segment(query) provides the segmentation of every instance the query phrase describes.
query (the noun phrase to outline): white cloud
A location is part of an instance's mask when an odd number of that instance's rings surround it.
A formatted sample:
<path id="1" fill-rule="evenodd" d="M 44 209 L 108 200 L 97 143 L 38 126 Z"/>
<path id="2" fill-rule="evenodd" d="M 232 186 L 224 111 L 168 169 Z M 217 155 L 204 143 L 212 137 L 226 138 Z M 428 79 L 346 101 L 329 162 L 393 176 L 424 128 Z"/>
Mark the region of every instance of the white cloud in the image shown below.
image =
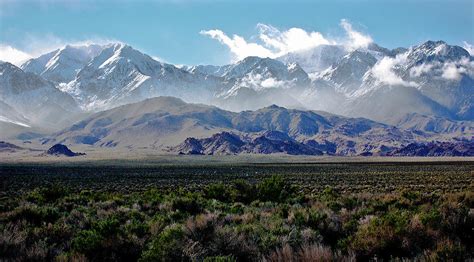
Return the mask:
<path id="1" fill-rule="evenodd" d="M 469 42 L 464 41 L 463 44 L 463 48 L 469 52 L 471 56 L 474 56 L 474 47 L 473 45 L 468 43 Z"/>
<path id="2" fill-rule="evenodd" d="M 246 76 L 245 76 L 237 86 L 242 87 L 253 88 L 251 89 L 257 90 L 269 88 L 278 88 L 291 85 L 291 81 L 280 81 L 275 79 L 271 77 L 267 78 L 265 77 L 260 74 L 251 74 Z"/>
<path id="3" fill-rule="evenodd" d="M 448 63 L 443 66 L 443 70 L 442 77 L 448 80 L 458 80 L 461 78 L 461 74 L 466 72 L 465 68 L 461 67 L 457 67 L 454 63 Z"/>
<path id="4" fill-rule="evenodd" d="M 270 25 L 262 24 L 256 25 L 259 32 L 256 42 L 249 42 L 241 36 L 235 34 L 230 36 L 218 29 L 208 30 L 204 30 L 199 33 L 206 35 L 217 40 L 222 44 L 228 47 L 235 60 L 240 60 L 248 56 L 254 56 L 275 58 L 291 52 L 295 52 L 307 50 L 322 45 L 343 45 L 350 49 L 366 47 L 373 41 L 371 37 L 360 32 L 354 30 L 352 26 L 347 20 L 343 19 L 340 24 L 346 33 L 346 37 L 340 41 L 329 39 L 319 32 L 311 31 L 307 31 L 303 29 L 294 27 L 283 31 L 276 28 Z"/>
<path id="5" fill-rule="evenodd" d="M 385 57 L 375 64 L 371 70 L 371 75 L 375 78 L 382 83 L 390 85 L 414 86 L 417 86 L 417 84 L 413 82 L 409 82 L 405 81 L 393 71 L 398 66 L 406 62 L 407 58 L 406 54 L 402 54 L 393 58 L 389 57 Z"/>
<path id="6" fill-rule="evenodd" d="M 474 61 L 469 61 L 471 60 L 467 58 L 463 58 L 458 61 L 445 63 L 442 68 L 442 73 L 441 77 L 442 77 L 448 80 L 452 80 L 456 81 L 460 80 L 463 74 L 467 74 L 471 76 L 472 77 L 474 77 Z"/>
<path id="7" fill-rule="evenodd" d="M 294 82 L 292 81 L 288 81 L 278 80 L 272 77 L 266 77 L 260 74 L 249 74 L 244 77 L 229 90 L 218 96 L 227 97 L 235 96 L 241 88 L 247 88 L 252 89 L 257 91 L 265 89 L 278 88 L 288 88 L 293 86 Z"/>
<path id="8" fill-rule="evenodd" d="M 418 77 L 426 74 L 433 77 L 440 77 L 447 80 L 460 80 L 463 74 L 467 74 L 474 78 L 474 61 L 470 61 L 470 58 L 464 57 L 459 60 L 442 63 L 437 61 L 436 62 L 426 63 L 413 67 L 410 71 L 410 77 Z"/>
<path id="9" fill-rule="evenodd" d="M 168 63 L 166 60 L 158 56 L 151 56 L 154 60 L 162 63 Z M 182 64 L 181 66 L 183 66 Z"/>
<path id="10" fill-rule="evenodd" d="M 352 26 L 346 19 L 342 19 L 340 24 L 344 29 L 346 32 L 348 38 L 346 43 L 346 47 L 351 48 L 349 49 L 365 48 L 370 44 L 374 41 L 373 40 L 369 35 L 365 35 L 362 33 L 354 30 Z"/>
<path id="11" fill-rule="evenodd" d="M 249 43 L 243 38 L 234 34 L 232 38 L 228 37 L 223 31 L 216 29 L 215 30 L 201 31 L 201 34 L 210 36 L 212 38 L 217 40 L 228 47 L 232 53 L 233 53 L 237 60 L 240 60 L 246 57 L 251 56 L 270 57 L 274 57 L 274 54 L 268 49 L 258 44 L 254 43 Z"/>
<path id="12" fill-rule="evenodd" d="M 285 54 L 289 52 L 293 52 L 305 50 L 313 48 L 317 46 L 322 45 L 334 44 L 334 43 L 325 38 L 321 33 L 317 32 L 307 32 L 300 28 L 291 28 L 288 30 L 282 32 L 276 28 L 272 26 L 263 24 L 258 24 L 257 27 L 260 32 L 259 38 L 262 40 L 265 45 L 274 49 L 275 56 L 279 56 Z"/>
<path id="13" fill-rule="evenodd" d="M 289 83 L 285 81 L 281 81 L 277 80 L 274 78 L 268 78 L 263 81 L 262 81 L 260 85 L 264 88 L 276 88 L 283 87 Z"/>
<path id="14" fill-rule="evenodd" d="M 429 64 L 423 63 L 423 64 L 416 66 L 410 69 L 410 76 L 413 77 L 419 77 L 422 75 L 427 73 L 431 71 L 435 65 L 433 64 Z"/>
<path id="15" fill-rule="evenodd" d="M 0 61 L 9 62 L 13 64 L 18 66 L 22 64 L 22 63 L 31 58 L 31 55 L 27 53 L 8 45 L 0 44 Z"/>

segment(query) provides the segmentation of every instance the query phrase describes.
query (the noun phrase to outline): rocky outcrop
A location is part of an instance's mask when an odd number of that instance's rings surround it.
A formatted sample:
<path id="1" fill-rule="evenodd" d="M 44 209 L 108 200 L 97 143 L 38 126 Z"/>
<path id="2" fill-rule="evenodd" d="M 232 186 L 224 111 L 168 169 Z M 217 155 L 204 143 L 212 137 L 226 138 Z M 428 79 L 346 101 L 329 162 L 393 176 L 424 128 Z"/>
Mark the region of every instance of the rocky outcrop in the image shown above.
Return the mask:
<path id="1" fill-rule="evenodd" d="M 393 156 L 474 156 L 474 141 L 461 141 L 457 142 L 444 142 L 420 143 L 411 143 L 404 147 L 391 151 L 386 155 Z"/>
<path id="2" fill-rule="evenodd" d="M 85 155 L 85 153 L 77 153 L 72 151 L 66 146 L 62 144 L 55 144 L 45 152 L 48 155 L 63 156 L 72 157 L 76 156 Z"/>
<path id="3" fill-rule="evenodd" d="M 0 141 L 0 152 L 14 152 L 18 150 L 21 150 L 22 148 L 18 146 L 4 141 Z"/>
<path id="4" fill-rule="evenodd" d="M 227 132 L 218 133 L 208 138 L 200 139 L 192 138 L 188 138 L 181 144 L 171 149 L 171 151 L 181 154 L 227 155 L 244 153 L 263 154 L 273 154 L 280 153 L 292 155 L 321 155 L 324 153 L 317 149 L 294 140 L 284 133 L 276 131 L 268 131 L 253 138 L 245 137 L 242 138 L 235 134 Z"/>

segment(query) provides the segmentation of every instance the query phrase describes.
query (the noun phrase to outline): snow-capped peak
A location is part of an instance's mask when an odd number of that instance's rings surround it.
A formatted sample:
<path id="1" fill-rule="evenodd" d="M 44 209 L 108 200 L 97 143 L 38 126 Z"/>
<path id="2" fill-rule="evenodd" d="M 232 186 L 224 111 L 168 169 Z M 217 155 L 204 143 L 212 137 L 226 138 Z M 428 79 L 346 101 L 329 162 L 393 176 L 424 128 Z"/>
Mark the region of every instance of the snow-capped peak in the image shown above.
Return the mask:
<path id="1" fill-rule="evenodd" d="M 35 73 L 51 81 L 58 83 L 66 83 L 74 79 L 79 70 L 95 57 L 102 50 L 103 46 L 92 44 L 86 45 L 67 45 L 37 58 L 31 59 L 23 64 L 21 68 L 26 71 Z"/>

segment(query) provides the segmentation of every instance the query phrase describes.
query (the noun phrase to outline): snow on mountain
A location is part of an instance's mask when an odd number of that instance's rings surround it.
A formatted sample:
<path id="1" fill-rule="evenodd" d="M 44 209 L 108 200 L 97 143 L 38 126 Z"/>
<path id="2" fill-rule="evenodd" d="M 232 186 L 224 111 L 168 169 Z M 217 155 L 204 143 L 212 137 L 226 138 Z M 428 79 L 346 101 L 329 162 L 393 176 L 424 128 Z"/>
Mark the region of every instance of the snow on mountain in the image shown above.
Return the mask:
<path id="1" fill-rule="evenodd" d="M 335 86 L 336 91 L 349 95 L 358 89 L 362 83 L 364 74 L 368 71 L 374 66 L 377 61 L 377 59 L 370 53 L 358 50 L 356 50 L 341 58 L 341 59 L 324 73 L 322 74 L 322 78 Z"/>
<path id="2" fill-rule="evenodd" d="M 438 62 L 444 62 L 449 61 L 458 60 L 462 58 L 469 58 L 470 56 L 469 52 L 463 48 L 458 46 L 452 46 L 443 41 L 428 41 L 420 45 L 414 47 L 408 50 L 408 61 L 409 59 L 408 67 L 410 67 L 424 63 L 437 61 Z"/>
<path id="3" fill-rule="evenodd" d="M 17 112 L 24 116 L 30 123 L 43 126 L 50 129 L 64 124 L 73 114 L 78 112 L 79 108 L 73 98 L 67 94 L 55 88 L 54 84 L 46 80 L 35 74 L 26 72 L 15 66 L 9 63 L 4 63 L 0 65 L 0 100 L 11 107 Z M 3 116 L 11 119 L 12 115 L 10 113 L 9 116 Z"/>
<path id="4" fill-rule="evenodd" d="M 185 70 L 155 60 L 149 56 L 124 44 L 112 44 L 105 47 L 92 61 L 79 71 L 75 79 L 61 88 L 76 98 L 84 109 L 89 110 L 104 109 L 161 95 L 170 95 L 198 102 L 208 102 L 219 82 L 212 77 L 207 77 L 201 74 L 192 74 Z"/>
<path id="5" fill-rule="evenodd" d="M 278 81 L 294 81 L 302 83 L 309 80 L 306 72 L 297 64 L 293 63 L 285 64 L 277 60 L 269 58 L 252 57 L 252 56 L 244 59 L 228 67 L 224 75 L 221 75 L 227 79 L 234 78 L 241 78 L 246 76 L 255 75 L 262 75 L 265 79 L 272 78 Z"/>
<path id="6" fill-rule="evenodd" d="M 198 66 L 183 67 L 182 69 L 186 70 L 192 73 L 196 73 L 218 77 L 222 77 L 226 74 L 228 70 L 232 65 L 217 66 L 213 65 L 196 65 Z"/>
<path id="7" fill-rule="evenodd" d="M 37 74 L 48 80 L 58 83 L 67 83 L 74 79 L 77 73 L 102 50 L 103 46 L 92 44 L 88 45 L 73 46 L 68 45 L 36 58 L 30 59 L 20 66 L 25 71 Z"/>
<path id="8" fill-rule="evenodd" d="M 212 99 L 211 103 L 226 109 L 236 111 L 256 109 L 273 104 L 277 104 L 294 108 L 303 108 L 304 106 L 293 95 L 295 89 L 303 89 L 309 86 L 311 82 L 307 73 L 297 63 L 284 63 L 278 60 L 269 58 L 263 58 L 251 56 L 244 59 L 236 63 L 222 66 L 201 65 L 185 68 L 193 74 L 200 74 L 220 78 L 220 87 Z"/>
<path id="9" fill-rule="evenodd" d="M 235 64 L 226 67 L 222 76 L 229 84 L 230 88 L 222 89 L 222 92 L 216 94 L 215 104 L 227 109 L 236 111 L 252 109 L 256 109 L 276 103 L 283 106 L 302 108 L 303 106 L 291 93 L 296 89 L 303 89 L 310 85 L 310 80 L 306 72 L 297 64 L 285 64 L 275 59 L 254 57 L 248 57 Z"/>
<path id="10" fill-rule="evenodd" d="M 459 119 L 474 119 L 474 60 L 466 50 L 458 46 L 451 46 L 442 41 L 429 41 L 413 48 L 408 51 L 406 69 L 401 75 L 403 78 L 412 80 L 418 84 L 418 88 L 423 94 L 451 110 Z"/>
<path id="11" fill-rule="evenodd" d="M 320 45 L 316 47 L 311 49 L 294 52 L 289 53 L 278 58 L 278 60 L 288 64 L 294 63 L 298 64 L 309 74 L 322 71 L 328 68 L 335 63 L 341 59 L 347 52 L 343 46 L 333 45 Z"/>
<path id="12" fill-rule="evenodd" d="M 322 45 L 312 49 L 287 54 L 276 59 L 253 57 L 248 57 L 236 63 L 222 66 L 204 65 L 179 67 L 157 61 L 151 57 L 125 44 L 120 43 L 105 45 L 67 46 L 26 62 L 21 73 L 9 68 L 8 78 L 0 76 L 6 84 L 2 84 L 0 92 L 5 95 L 0 99 L 28 119 L 43 119 L 35 108 L 44 108 L 45 100 L 51 103 L 46 115 L 52 114 L 56 106 L 60 112 L 77 110 L 76 102 L 85 111 L 98 111 L 158 96 L 174 96 L 189 102 L 211 104 L 231 111 L 254 110 L 275 104 L 289 108 L 321 110 L 353 117 L 364 117 L 388 124 L 431 132 L 430 126 L 437 126 L 432 130 L 464 130 L 465 123 L 458 125 L 459 120 L 474 121 L 474 59 L 463 48 L 440 41 L 428 41 L 417 46 L 390 50 L 373 43 L 364 48 L 349 50 L 337 45 Z M 2 85 L 14 86 L 18 89 L 26 88 L 22 95 L 16 95 L 15 91 Z M 428 117 L 407 117 L 414 113 Z M 3 71 L 10 67 L 7 62 L 2 65 Z M 50 100 L 66 94 L 66 99 Z M 32 105 L 27 105 L 27 99 L 32 99 Z M 12 81 L 11 75 L 18 75 Z"/>
<path id="13" fill-rule="evenodd" d="M 187 68 L 187 71 L 194 73 L 198 73 L 217 77 L 221 77 L 228 81 L 235 80 L 245 79 L 244 82 L 252 78 L 260 78 L 260 80 L 267 80 L 269 84 L 272 81 L 292 81 L 299 85 L 308 83 L 308 75 L 297 63 L 284 63 L 274 59 L 251 56 L 236 63 L 222 66 L 202 65 L 194 66 Z M 255 85 L 256 89 L 263 86 Z"/>
<path id="14" fill-rule="evenodd" d="M 383 112 L 393 106 L 399 105 L 399 109 L 383 117 L 387 119 L 396 115 L 400 117 L 408 111 L 424 114 L 429 114 L 456 119 L 474 119 L 474 79 L 474 63 L 468 52 L 459 46 L 450 46 L 441 41 L 435 42 L 429 41 L 421 45 L 411 48 L 395 57 L 385 57 L 374 65 L 364 76 L 363 83 L 352 99 L 354 104 L 364 104 L 368 111 L 377 112 L 380 116 L 375 120 L 388 122 L 381 118 L 380 112 L 375 105 L 378 103 L 373 101 L 373 96 L 387 103 L 380 105 Z M 361 112 L 356 112 L 365 116 L 372 117 Z M 407 107 L 400 107 L 405 103 Z M 351 108 L 347 110 L 358 111 Z M 407 101 L 413 101 L 409 105 Z"/>

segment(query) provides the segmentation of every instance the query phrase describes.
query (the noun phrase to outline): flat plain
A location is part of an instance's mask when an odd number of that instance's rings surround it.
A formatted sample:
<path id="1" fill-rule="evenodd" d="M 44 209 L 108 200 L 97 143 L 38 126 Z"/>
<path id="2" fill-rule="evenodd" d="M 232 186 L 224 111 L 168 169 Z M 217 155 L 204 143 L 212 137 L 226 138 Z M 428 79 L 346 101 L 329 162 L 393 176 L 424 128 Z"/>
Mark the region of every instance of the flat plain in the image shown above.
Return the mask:
<path id="1" fill-rule="evenodd" d="M 174 161 L 180 158 L 162 158 L 158 160 L 138 160 L 134 161 L 116 160 L 68 162 L 4 163 L 0 165 L 0 186 L 2 194 L 13 194 L 36 187 L 54 184 L 61 184 L 79 191 L 85 189 L 126 192 L 141 191 L 153 188 L 168 188 L 185 187 L 189 189 L 198 189 L 211 183 L 227 182 L 242 178 L 253 183 L 273 175 L 282 175 L 288 183 L 296 186 L 305 193 L 317 191 L 329 186 L 346 193 L 388 193 L 408 189 L 416 190 L 426 193 L 438 192 L 442 193 L 474 190 L 474 162 L 458 158 L 453 161 L 446 159 L 422 159 L 407 161 L 403 159 L 362 159 L 340 158 L 338 162 L 323 159 L 313 162 L 299 162 L 307 160 L 303 158 L 261 158 L 252 163 L 244 163 L 245 158 L 222 158 L 211 162 L 211 158 L 201 158 L 185 157 L 178 161 Z M 270 162 L 275 159 L 279 162 Z"/>
<path id="2" fill-rule="evenodd" d="M 51 261 L 358 261 L 376 260 L 463 261 L 472 259 L 474 252 L 472 228 L 474 224 L 474 162 L 464 158 L 424 158 L 418 159 L 386 158 L 316 158 L 276 156 L 268 157 L 191 157 L 185 156 L 127 160 L 101 160 L 49 158 L 44 161 L 3 162 L 0 166 L 0 260 Z"/>

